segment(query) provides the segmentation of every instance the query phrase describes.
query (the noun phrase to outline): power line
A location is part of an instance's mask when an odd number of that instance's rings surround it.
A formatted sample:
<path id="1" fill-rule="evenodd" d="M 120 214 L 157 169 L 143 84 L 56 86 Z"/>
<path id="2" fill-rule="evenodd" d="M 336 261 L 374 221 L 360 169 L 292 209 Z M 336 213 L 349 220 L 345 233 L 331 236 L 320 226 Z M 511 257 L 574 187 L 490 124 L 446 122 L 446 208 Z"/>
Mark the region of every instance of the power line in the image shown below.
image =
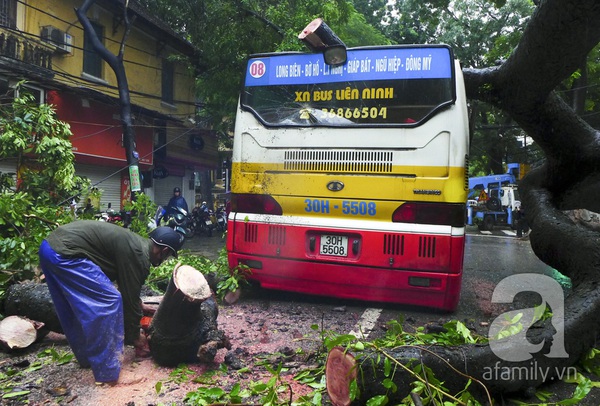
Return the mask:
<path id="1" fill-rule="evenodd" d="M 73 27 L 84 32 L 83 27 L 76 25 L 76 23 L 68 21 L 53 15 L 46 11 L 38 8 L 32 5 L 28 4 L 21 0 L 17 0 L 17 2 L 23 5 L 27 8 L 30 8 L 40 13 L 48 16 L 55 20 L 62 22 L 69 25 L 69 27 Z M 140 52 L 145 53 L 151 56 L 156 56 L 155 54 L 139 48 L 134 47 L 126 43 L 126 47 Z M 116 44 L 120 44 L 120 42 L 106 36 L 105 39 L 111 42 Z M 79 22 L 76 16 L 74 14 L 75 20 L 77 23 Z M 82 49 L 81 47 L 77 49 Z"/>
<path id="2" fill-rule="evenodd" d="M 74 75 L 69 73 L 62 69 L 58 67 L 53 67 L 53 71 L 61 76 L 66 79 L 71 80 L 75 84 L 80 84 L 82 81 L 100 87 L 107 89 L 106 94 L 115 98 L 118 99 L 118 88 L 119 87 L 103 83 L 99 83 L 93 80 Z M 130 93 L 144 98 L 158 100 L 162 100 L 161 96 L 151 94 L 134 90 L 129 89 Z M 174 102 L 179 104 L 183 104 L 193 106 L 199 106 L 199 103 L 179 99 L 175 99 Z M 110 93 L 111 90 L 114 93 Z"/>
<path id="3" fill-rule="evenodd" d="M 153 154 L 157 151 L 168 146 L 169 145 L 192 132 L 195 129 L 188 129 L 178 136 L 174 138 L 170 141 L 162 145 L 155 149 L 153 147 L 152 151 L 147 154 L 140 157 L 138 161 L 149 156 Z M 90 189 L 96 187 L 114 176 L 129 168 L 129 165 L 123 165 L 120 169 L 116 170 L 107 176 L 106 176 L 90 186 Z M 81 195 L 83 191 L 80 189 L 78 194 L 63 199 L 62 204 L 72 200 Z"/>

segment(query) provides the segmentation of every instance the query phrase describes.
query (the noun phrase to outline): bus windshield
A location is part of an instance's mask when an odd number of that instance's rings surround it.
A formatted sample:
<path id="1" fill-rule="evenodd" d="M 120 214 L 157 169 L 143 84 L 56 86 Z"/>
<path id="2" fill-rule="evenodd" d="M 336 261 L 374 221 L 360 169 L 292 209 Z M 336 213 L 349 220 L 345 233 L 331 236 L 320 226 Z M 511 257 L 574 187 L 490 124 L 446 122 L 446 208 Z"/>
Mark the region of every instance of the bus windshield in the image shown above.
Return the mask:
<path id="1" fill-rule="evenodd" d="M 456 99 L 453 56 L 450 48 L 443 46 L 368 48 L 349 50 L 347 64 L 335 67 L 326 65 L 321 54 L 268 54 L 255 56 L 249 59 L 245 84 L 241 97 L 241 108 L 251 112 L 266 126 L 290 127 L 323 126 L 346 127 L 371 126 L 415 126 L 423 123 L 438 110 L 454 103 Z"/>

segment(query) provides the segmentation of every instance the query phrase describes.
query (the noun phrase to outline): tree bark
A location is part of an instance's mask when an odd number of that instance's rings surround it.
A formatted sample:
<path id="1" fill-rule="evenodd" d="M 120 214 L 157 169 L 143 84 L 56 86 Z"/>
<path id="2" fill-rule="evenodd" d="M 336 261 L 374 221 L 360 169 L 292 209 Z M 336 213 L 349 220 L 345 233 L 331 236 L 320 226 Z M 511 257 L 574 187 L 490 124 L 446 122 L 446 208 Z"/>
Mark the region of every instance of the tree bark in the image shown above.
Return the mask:
<path id="1" fill-rule="evenodd" d="M 334 46 L 344 45 L 344 44 L 327 24 L 322 19 L 318 18 L 307 25 L 298 36 L 298 38 L 306 43 L 311 50 L 316 51 L 321 51 L 327 47 Z"/>
<path id="2" fill-rule="evenodd" d="M 25 282 L 25 283 L 11 285 L 8 289 L 4 301 L 4 309 L 3 314 L 7 316 L 16 315 L 25 317 L 43 323 L 48 330 L 63 334 L 63 330 L 57 315 L 46 283 Z"/>
<path id="3" fill-rule="evenodd" d="M 124 62 L 124 56 L 125 44 L 131 28 L 131 22 L 128 14 L 127 3 L 125 3 L 123 10 L 123 19 L 125 26 L 125 31 L 119 48 L 119 52 L 116 56 L 106 48 L 96 33 L 87 15 L 87 11 L 93 6 L 96 0 L 85 0 L 81 7 L 75 10 L 77 16 L 79 21 L 82 25 L 86 34 L 90 36 L 94 49 L 109 65 L 114 71 L 118 86 L 119 98 L 121 110 L 121 119 L 123 130 L 123 141 L 127 163 L 130 167 L 137 166 L 139 158 L 138 152 L 136 150 L 135 135 L 131 110 L 130 92 Z M 130 171 L 130 176 L 138 176 L 136 179 L 131 179 L 131 186 L 139 182 L 139 175 L 133 175 Z M 132 201 L 135 201 L 136 191 L 131 190 Z"/>
<path id="4" fill-rule="evenodd" d="M 28 347 L 39 339 L 43 338 L 48 333 L 48 329 L 44 329 L 44 324 L 21 316 L 9 316 L 0 321 L 0 345 L 9 350 L 23 349 Z"/>
<path id="5" fill-rule="evenodd" d="M 159 365 L 168 366 L 175 366 L 180 363 L 193 362 L 212 362 L 218 349 L 231 347 L 223 331 L 219 330 L 217 324 L 218 308 L 209 286 L 201 272 L 189 266 L 184 265 L 176 267 L 163 298 L 152 320 L 149 330 L 149 343 L 152 357 Z"/>

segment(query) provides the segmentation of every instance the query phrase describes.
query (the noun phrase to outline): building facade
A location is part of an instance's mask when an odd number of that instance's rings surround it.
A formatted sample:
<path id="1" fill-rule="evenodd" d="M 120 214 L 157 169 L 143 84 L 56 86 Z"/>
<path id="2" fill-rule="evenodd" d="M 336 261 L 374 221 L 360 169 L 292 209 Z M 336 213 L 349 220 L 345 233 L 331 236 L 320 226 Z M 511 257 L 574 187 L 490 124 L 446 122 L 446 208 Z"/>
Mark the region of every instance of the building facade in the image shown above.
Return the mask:
<path id="1" fill-rule="evenodd" d="M 0 94 L 11 94 L 18 82 L 25 81 L 24 88 L 35 95 L 37 100 L 54 105 L 59 119 L 69 123 L 73 133 L 72 142 L 77 174 L 90 178 L 93 186 L 102 191 L 100 210 L 110 207 L 118 210 L 130 196 L 129 173 L 124 146 L 119 89 L 115 73 L 94 48 L 91 34 L 84 30 L 74 11 L 83 4 L 83 0 L 0 0 Z M 103 46 L 112 54 L 118 55 L 121 50 L 128 84 L 136 147 L 142 179 L 142 190 L 158 204 L 166 204 L 175 187 L 180 187 L 191 208 L 202 179 L 210 179 L 210 173 L 219 168 L 216 133 L 195 125 L 196 109 L 194 73 L 187 62 L 194 54 L 194 47 L 175 33 L 158 18 L 150 15 L 134 0 L 129 0 L 126 19 L 122 0 L 96 0 L 86 14 Z M 14 163 L 2 161 L 0 171 L 8 172 Z M 133 23 L 127 28 L 126 21 Z"/>

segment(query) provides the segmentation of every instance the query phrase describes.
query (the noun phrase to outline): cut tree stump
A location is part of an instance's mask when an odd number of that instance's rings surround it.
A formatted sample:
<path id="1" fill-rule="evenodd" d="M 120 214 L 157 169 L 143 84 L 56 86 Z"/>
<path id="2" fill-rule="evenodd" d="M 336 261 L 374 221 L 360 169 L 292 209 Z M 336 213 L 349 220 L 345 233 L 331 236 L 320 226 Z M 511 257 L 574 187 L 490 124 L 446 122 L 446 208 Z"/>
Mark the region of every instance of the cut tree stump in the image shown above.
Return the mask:
<path id="1" fill-rule="evenodd" d="M 350 383 L 356 379 L 357 373 L 357 366 L 353 356 L 340 347 L 333 347 L 328 356 L 326 366 L 326 388 L 333 405 L 338 406 L 348 406 L 351 404 L 350 395 Z"/>
<path id="2" fill-rule="evenodd" d="M 64 333 L 59 320 L 48 288 L 45 283 L 27 282 L 12 285 L 8 288 L 4 302 L 4 309 L 3 314 L 6 316 L 14 315 L 21 316 L 43 323 L 48 330 L 59 333 Z"/>
<path id="3" fill-rule="evenodd" d="M 218 330 L 217 324 L 218 310 L 217 303 L 205 278 L 201 272 L 190 266 L 177 264 L 166 291 L 152 320 L 149 330 L 149 344 L 152 357 L 161 366 L 175 366 L 181 363 L 192 362 L 212 362 L 217 353 L 218 349 L 231 347 L 223 331 Z"/>
<path id="4" fill-rule="evenodd" d="M 39 339 L 43 338 L 48 332 L 48 330 L 43 328 L 44 324 L 40 322 L 33 321 L 27 318 L 19 316 L 9 316 L 0 321 L 0 343 L 5 349 L 12 350 L 23 349 L 28 347 Z"/>

